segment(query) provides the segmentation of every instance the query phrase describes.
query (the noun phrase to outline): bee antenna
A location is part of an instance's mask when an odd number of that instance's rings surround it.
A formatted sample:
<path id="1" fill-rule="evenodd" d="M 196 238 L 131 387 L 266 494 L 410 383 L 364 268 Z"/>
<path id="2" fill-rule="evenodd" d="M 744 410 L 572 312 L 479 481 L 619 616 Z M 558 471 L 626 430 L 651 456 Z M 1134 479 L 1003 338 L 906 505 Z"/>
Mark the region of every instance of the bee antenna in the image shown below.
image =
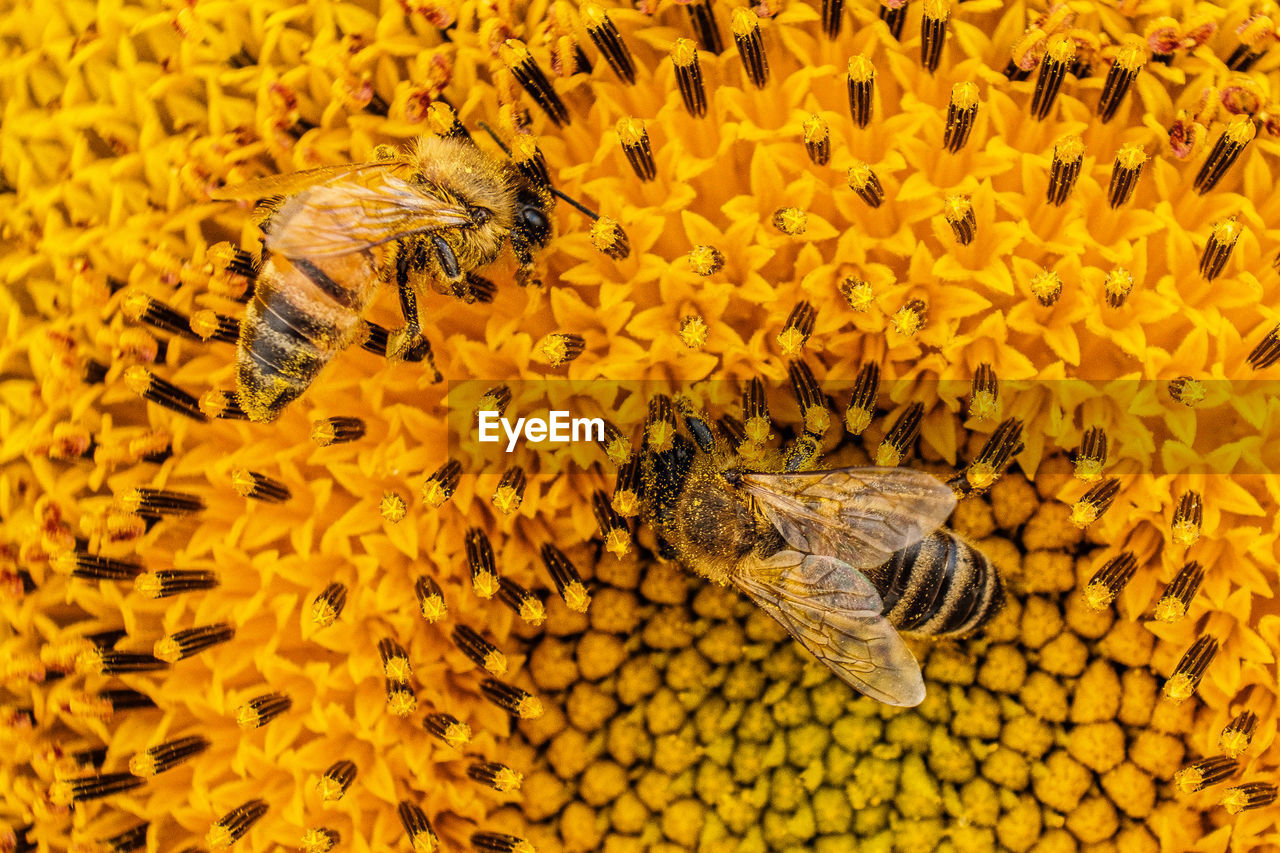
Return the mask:
<path id="1" fill-rule="evenodd" d="M 553 187 L 549 189 L 553 195 L 569 204 L 592 220 L 597 221 L 600 216 L 579 202 Z"/>
<path id="2" fill-rule="evenodd" d="M 512 156 L 508 146 L 500 138 L 489 124 L 481 120 L 477 125 L 486 132 L 508 157 Z"/>
<path id="3" fill-rule="evenodd" d="M 599 220 L 599 215 L 582 204 L 554 187 L 548 187 L 551 194 L 567 203 L 594 221 Z M 509 158 L 512 152 L 487 122 L 481 121 L 477 125 L 486 132 Z"/>

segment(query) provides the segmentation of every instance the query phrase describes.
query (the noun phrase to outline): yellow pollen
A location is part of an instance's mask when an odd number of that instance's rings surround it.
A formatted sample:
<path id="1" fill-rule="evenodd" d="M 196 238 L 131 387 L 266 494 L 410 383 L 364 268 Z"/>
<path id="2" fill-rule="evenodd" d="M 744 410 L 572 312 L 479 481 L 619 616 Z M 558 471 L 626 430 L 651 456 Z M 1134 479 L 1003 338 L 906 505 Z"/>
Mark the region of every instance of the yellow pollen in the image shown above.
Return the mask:
<path id="1" fill-rule="evenodd" d="M 638 512 L 638 497 L 636 493 L 629 489 L 625 489 L 618 492 L 613 498 L 611 502 L 612 508 L 621 516 L 625 518 L 635 516 Z"/>
<path id="2" fill-rule="evenodd" d="M 623 465 L 630 459 L 631 453 L 631 448 L 630 443 L 624 436 L 619 436 L 610 442 L 606 450 L 606 454 L 610 460 L 619 466 Z"/>
<path id="3" fill-rule="evenodd" d="M 1147 156 L 1145 152 L 1141 146 L 1133 143 L 1127 143 L 1121 147 L 1117 155 L 1116 162 L 1123 168 L 1127 170 L 1135 170 L 1139 168 L 1146 162 Z"/>
<path id="4" fill-rule="evenodd" d="M 433 595 L 424 599 L 421 604 L 421 612 L 424 618 L 430 623 L 436 623 L 445 617 L 447 613 L 447 607 L 443 598 L 438 595 Z"/>
<path id="5" fill-rule="evenodd" d="M 412 838 L 412 846 L 414 853 L 435 853 L 437 846 L 436 842 L 430 834 L 422 832 L 414 834 Z"/>
<path id="6" fill-rule="evenodd" d="M 579 11 L 585 26 L 589 29 L 597 29 L 605 23 L 606 19 L 606 12 L 601 6 L 593 2 L 587 2 L 580 5 Z"/>
<path id="7" fill-rule="evenodd" d="M 229 848 L 235 841 L 229 829 L 220 823 L 215 823 L 211 827 L 206 836 L 206 843 L 214 850 L 221 850 Z"/>
<path id="8" fill-rule="evenodd" d="M 201 338 L 207 340 L 219 330 L 220 326 L 216 312 L 208 309 L 203 309 L 192 313 L 189 324 L 192 331 Z"/>
<path id="9" fill-rule="evenodd" d="M 920 315 L 910 307 L 905 306 L 894 314 L 891 321 L 894 328 L 899 334 L 908 337 L 914 336 L 923 326 L 923 321 Z"/>
<path id="10" fill-rule="evenodd" d="M 510 768 L 504 767 L 495 774 L 493 783 L 496 790 L 506 793 L 520 790 L 523 780 L 523 775 Z"/>
<path id="11" fill-rule="evenodd" d="M 804 141 L 808 143 L 819 143 L 829 138 L 829 129 L 827 123 L 819 116 L 815 114 L 806 119 L 802 126 Z"/>
<path id="12" fill-rule="evenodd" d="M 472 735 L 470 727 L 464 723 L 460 723 L 449 724 L 444 733 L 443 738 L 452 748 L 460 748 L 466 745 L 470 742 Z"/>
<path id="13" fill-rule="evenodd" d="M 1101 477 L 1102 471 L 1102 460 L 1090 457 L 1081 457 L 1076 461 L 1074 469 L 1074 476 L 1079 479 L 1086 482 L 1091 482 Z"/>
<path id="14" fill-rule="evenodd" d="M 744 433 L 749 442 L 757 444 L 762 444 L 771 438 L 769 419 L 763 416 L 758 415 L 747 419 L 744 428 Z"/>
<path id="15" fill-rule="evenodd" d="M 412 668 L 410 662 L 406 657 L 398 656 L 389 656 L 385 662 L 383 668 L 385 677 L 393 681 L 403 683 L 408 682 L 412 674 Z"/>
<path id="16" fill-rule="evenodd" d="M 924 4 L 923 11 L 924 17 L 933 20 L 945 20 L 949 18 L 951 9 L 951 4 L 950 0 L 927 0 Z"/>
<path id="17" fill-rule="evenodd" d="M 238 468 L 232 472 L 232 485 L 235 491 L 242 497 L 248 497 L 254 493 L 258 485 L 257 480 L 249 470 L 244 468 Z"/>
<path id="18" fill-rule="evenodd" d="M 1176 622 L 1186 615 L 1186 605 L 1178 598 L 1174 596 L 1163 596 L 1154 607 L 1154 618 L 1158 621 L 1169 623 Z"/>
<path id="19" fill-rule="evenodd" d="M 257 728 L 261 723 L 261 717 L 258 711 L 251 705 L 246 703 L 238 708 L 236 718 L 238 726 L 242 729 L 250 729 Z"/>
<path id="20" fill-rule="evenodd" d="M 791 236 L 797 236 L 804 233 L 807 227 L 807 213 L 797 208 L 789 207 L 777 210 L 773 217 L 773 224 L 781 231 Z"/>
<path id="21" fill-rule="evenodd" d="M 1115 57 L 1115 64 L 1126 71 L 1136 71 L 1144 65 L 1146 57 L 1145 52 L 1140 41 L 1129 40 L 1120 48 Z"/>
<path id="22" fill-rule="evenodd" d="M 497 594 L 499 586 L 497 578 L 493 573 L 486 571 L 482 571 L 473 576 L 473 589 L 476 595 L 484 599 L 490 599 Z"/>
<path id="23" fill-rule="evenodd" d="M 148 778 L 154 776 L 158 773 L 158 765 L 153 756 L 148 752 L 141 752 L 131 757 L 128 765 L 129 771 L 133 776 Z"/>
<path id="24" fill-rule="evenodd" d="M 606 550 L 615 555 L 619 559 L 631 551 L 631 542 L 630 537 L 625 530 L 615 528 L 611 530 L 605 538 L 604 542 Z"/>
<path id="25" fill-rule="evenodd" d="M 701 276 L 709 276 L 723 268 L 725 261 L 724 255 L 714 247 L 706 245 L 694 246 L 689 255 L 690 266 L 695 273 Z"/>
<path id="26" fill-rule="evenodd" d="M 486 654 L 483 663 L 484 669 L 496 677 L 500 677 L 506 674 L 508 670 L 508 663 L 504 654 L 497 649 Z"/>
<path id="27" fill-rule="evenodd" d="M 700 349 L 706 344 L 709 334 L 709 329 L 702 317 L 694 315 L 684 318 L 681 324 L 679 335 L 683 343 L 688 347 L 695 350 Z"/>
<path id="28" fill-rule="evenodd" d="M 978 421 L 993 419 L 998 416 L 1000 408 L 997 396 L 989 391 L 979 391 L 973 395 L 970 411 L 971 417 Z"/>
<path id="29" fill-rule="evenodd" d="M 1250 738 L 1241 730 L 1228 729 L 1223 731 L 1219 739 L 1219 746 L 1228 757 L 1235 758 L 1243 754 L 1250 745 Z"/>
<path id="30" fill-rule="evenodd" d="M 451 131 L 456 120 L 456 113 L 447 105 L 438 101 L 431 104 L 427 111 L 427 123 L 430 130 L 433 134 L 441 136 L 447 135 Z"/>
<path id="31" fill-rule="evenodd" d="M 1206 389 L 1201 381 L 1193 379 L 1187 379 L 1181 385 L 1175 396 L 1178 401 L 1189 407 L 1194 407 L 1204 402 L 1206 395 Z"/>
<path id="32" fill-rule="evenodd" d="M 693 64 L 696 60 L 697 56 L 695 43 L 689 39 L 679 38 L 676 41 L 672 49 L 671 56 L 675 65 L 681 67 L 687 67 Z"/>
<path id="33" fill-rule="evenodd" d="M 859 312 L 866 312 L 874 302 L 875 296 L 871 285 L 867 282 L 858 282 L 845 289 L 845 296 L 852 310 Z"/>
<path id="34" fill-rule="evenodd" d="M 636 119 L 628 117 L 618 120 L 616 127 L 621 143 L 629 148 L 642 145 L 646 136 L 644 125 Z"/>
<path id="35" fill-rule="evenodd" d="M 1172 527 L 1172 537 L 1175 543 L 1184 546 L 1189 546 L 1195 543 L 1200 537 L 1200 527 L 1193 522 L 1189 521 L 1176 522 Z"/>
<path id="36" fill-rule="evenodd" d="M 1164 684 L 1163 693 L 1166 698 L 1175 703 L 1180 703 L 1194 694 L 1195 684 L 1191 676 L 1185 673 L 1176 673 Z"/>
<path id="37" fill-rule="evenodd" d="M 951 222 L 958 222 L 963 220 L 972 212 L 972 203 L 968 197 L 964 195 L 950 195 L 945 198 L 943 212 L 946 219 Z"/>
<path id="38" fill-rule="evenodd" d="M 526 599 L 521 603 L 519 615 L 523 621 L 535 627 L 542 625 L 545 621 L 546 617 L 545 608 L 541 601 L 531 597 Z"/>
<path id="39" fill-rule="evenodd" d="M 1109 273 L 1104 281 L 1104 287 L 1108 293 L 1117 296 L 1127 295 L 1132 290 L 1134 282 L 1133 276 L 1127 269 L 1117 268 Z"/>
<path id="40" fill-rule="evenodd" d="M 648 440 L 654 452 L 662 453 L 671 448 L 674 430 L 671 424 L 665 420 L 660 420 L 650 425 L 648 432 Z"/>
<path id="41" fill-rule="evenodd" d="M 542 716 L 545 710 L 543 704 L 539 698 L 534 696 L 526 696 L 518 703 L 516 711 L 519 718 L 531 720 L 536 719 Z"/>
<path id="42" fill-rule="evenodd" d="M 528 61 L 531 59 L 528 49 L 523 43 L 515 39 L 507 39 L 499 49 L 499 55 L 502 62 L 509 67 L 516 66 Z"/>
<path id="43" fill-rule="evenodd" d="M 1114 592 L 1103 582 L 1094 582 L 1087 585 L 1084 591 L 1083 596 L 1087 606 L 1091 609 L 1098 611 L 1103 610 L 1111 604 L 1115 597 Z"/>
<path id="44" fill-rule="evenodd" d="M 1053 37 L 1050 41 L 1046 54 L 1046 60 L 1052 60 L 1055 64 L 1065 65 L 1071 63 L 1076 53 L 1076 44 L 1069 36 L 1060 34 Z"/>
<path id="45" fill-rule="evenodd" d="M 811 406 L 804 411 L 804 423 L 806 432 L 820 435 L 826 432 L 830 426 L 830 413 L 825 407 L 817 406 Z"/>
<path id="46" fill-rule="evenodd" d="M 875 464 L 878 466 L 891 467 L 895 467 L 901 463 L 902 456 L 901 452 L 893 445 L 887 442 L 882 442 L 877 449 L 875 456 Z"/>
<path id="47" fill-rule="evenodd" d="M 382 518 L 391 523 L 397 523 L 403 520 L 407 513 L 407 503 L 399 494 L 388 492 L 383 495 L 379 508 Z"/>
<path id="48" fill-rule="evenodd" d="M 302 836 L 301 843 L 303 853 L 326 853 L 333 848 L 332 840 L 329 836 L 319 829 L 310 829 Z"/>
<path id="49" fill-rule="evenodd" d="M 417 708 L 417 698 L 412 692 L 404 690 L 395 690 L 388 695 L 387 707 L 389 712 L 398 717 L 404 718 L 410 716 Z"/>
<path id="50" fill-rule="evenodd" d="M 868 163 L 862 161 L 856 161 L 854 166 L 850 167 L 847 173 L 847 182 L 851 189 L 858 190 L 864 189 L 876 178 Z"/>
<path id="51" fill-rule="evenodd" d="M 69 781 L 61 780 L 53 783 L 49 790 L 49 798 L 55 805 L 64 806 L 69 806 L 73 804 L 74 800 L 74 790 L 72 785 Z"/>
<path id="52" fill-rule="evenodd" d="M 875 68 L 866 56 L 860 54 L 850 59 L 848 65 L 848 74 L 851 80 L 855 82 L 866 82 L 872 80 L 875 75 Z"/>
<path id="53" fill-rule="evenodd" d="M 1186 794 L 1190 794 L 1200 790 L 1203 785 L 1204 777 L 1202 771 L 1194 767 L 1187 767 L 1175 772 L 1173 781 L 1181 793 Z"/>
<path id="54" fill-rule="evenodd" d="M 1234 216 L 1215 225 L 1211 234 L 1211 239 L 1215 242 L 1223 246 L 1229 247 L 1234 246 L 1240 235 L 1242 229 Z"/>
<path id="55" fill-rule="evenodd" d="M 802 352 L 808 337 L 796 327 L 789 327 L 778 335 L 777 339 L 783 355 L 787 357 L 798 357 Z"/>
<path id="56" fill-rule="evenodd" d="M 322 628 L 331 626 L 337 620 L 337 612 L 330 602 L 323 598 L 319 598 L 312 604 L 311 617 L 312 622 L 318 627 Z"/>
<path id="57" fill-rule="evenodd" d="M 988 462 L 976 462 L 966 471 L 966 479 L 972 488 L 979 490 L 984 490 L 990 487 L 999 478 L 999 471 Z"/>
<path id="58" fill-rule="evenodd" d="M 96 648 L 86 651 L 77 656 L 75 666 L 77 673 L 86 675 L 91 674 L 100 674 L 103 666 L 103 659 L 101 651 Z"/>
<path id="59" fill-rule="evenodd" d="M 423 494 L 423 499 L 425 503 L 434 508 L 438 508 L 444 505 L 450 498 L 450 492 L 446 489 L 442 483 L 436 480 L 430 480 L 424 485 Z"/>
<path id="60" fill-rule="evenodd" d="M 759 28 L 759 16 L 752 11 L 743 7 L 736 7 L 732 14 L 731 21 L 732 30 L 736 36 L 748 36 Z"/>
<path id="61" fill-rule="evenodd" d="M 182 658 L 182 649 L 179 643 L 171 636 L 166 636 L 155 643 L 152 652 L 155 657 L 163 661 L 170 663 L 174 663 L 178 661 Z"/>
<path id="62" fill-rule="evenodd" d="M 1054 272 L 1046 270 L 1034 275 L 1030 283 L 1030 289 L 1039 302 L 1047 306 L 1053 304 L 1061 294 L 1062 284 L 1060 277 Z"/>
<path id="63" fill-rule="evenodd" d="M 567 343 L 564 336 L 552 334 L 546 337 L 541 346 L 541 352 L 545 359 L 554 367 L 559 367 L 568 360 Z"/>
<path id="64" fill-rule="evenodd" d="M 522 502 L 522 495 L 520 491 L 512 486 L 503 486 L 498 488 L 493 496 L 492 501 L 495 507 L 499 509 L 504 515 L 508 515 L 519 508 Z"/>
<path id="65" fill-rule="evenodd" d="M 872 418 L 872 413 L 866 409 L 860 408 L 852 408 L 847 410 L 844 419 L 847 430 L 852 434 L 858 435 L 865 431 L 869 426 Z"/>
<path id="66" fill-rule="evenodd" d="M 123 376 L 125 383 L 130 390 L 137 394 L 141 394 L 148 390 L 151 386 L 151 374 L 144 368 L 135 364 L 125 370 Z"/>
<path id="67" fill-rule="evenodd" d="M 317 783 L 317 789 L 322 799 L 326 802 L 334 802 L 340 800 L 345 792 L 343 786 L 339 781 L 327 776 L 322 776 Z"/>
<path id="68" fill-rule="evenodd" d="M 618 237 L 617 224 L 615 220 L 601 216 L 593 225 L 589 233 L 590 238 L 594 246 L 601 251 L 606 251 L 614 247 L 617 243 Z"/>
<path id="69" fill-rule="evenodd" d="M 955 84 L 952 89 L 951 102 L 957 109 L 966 110 L 977 106 L 979 102 L 979 91 L 977 86 L 971 82 L 966 81 Z"/>
<path id="70" fill-rule="evenodd" d="M 1076 135 L 1071 135 L 1063 138 L 1054 146 L 1055 158 L 1066 164 L 1074 163 L 1082 159 L 1086 147 L 1081 137 Z"/>
<path id="71" fill-rule="evenodd" d="M 577 581 L 572 581 L 565 586 L 564 597 L 567 606 L 575 612 L 584 613 L 589 609 L 591 597 L 582 583 Z"/>
<path id="72" fill-rule="evenodd" d="M 1092 502 L 1080 501 L 1074 504 L 1070 513 L 1069 518 L 1072 523 L 1079 527 L 1085 527 L 1097 520 L 1099 516 L 1099 509 L 1098 505 Z"/>
<path id="73" fill-rule="evenodd" d="M 1241 115 L 1234 118 L 1225 132 L 1228 139 L 1237 145 L 1244 146 L 1254 139 L 1257 129 L 1253 120 L 1247 115 Z"/>

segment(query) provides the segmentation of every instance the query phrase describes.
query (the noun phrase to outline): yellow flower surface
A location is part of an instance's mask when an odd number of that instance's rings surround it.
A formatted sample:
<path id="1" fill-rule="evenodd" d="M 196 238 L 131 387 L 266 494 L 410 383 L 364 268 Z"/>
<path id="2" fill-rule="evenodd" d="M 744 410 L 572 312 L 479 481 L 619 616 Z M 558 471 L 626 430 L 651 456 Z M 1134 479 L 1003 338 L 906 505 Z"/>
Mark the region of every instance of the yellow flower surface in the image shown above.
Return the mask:
<path id="1" fill-rule="evenodd" d="M 1277 846 L 1276 649 L 1280 646 L 1278 334 L 1280 15 L 1273 3 L 773 2 L 734 8 L 718 3 L 597 3 L 59 0 L 0 9 L 0 466 L 2 849 L 530 849 L 785 849 L 1076 848 L 1224 850 L 1246 838 Z M 768 458 L 779 431 L 801 424 L 851 461 L 928 466 L 966 495 L 954 521 L 1008 576 L 1011 605 L 981 640 L 917 648 L 931 692 L 918 710 L 887 713 L 814 668 L 764 615 L 634 548 L 623 534 L 637 495 L 606 493 L 649 409 L 641 392 L 619 401 L 616 383 L 650 380 L 734 401 L 751 378 L 765 381 L 773 413 L 734 408 L 753 458 Z M 305 395 L 270 425 L 246 421 L 236 393 L 235 342 L 253 290 L 262 216 L 247 202 L 214 201 L 219 189 L 264 176 L 373 160 L 422 136 L 471 134 L 483 152 L 503 158 L 479 124 L 489 124 L 525 175 L 538 171 L 591 214 L 557 203 L 553 238 L 522 288 L 508 251 L 466 293 L 419 295 L 434 364 L 379 356 L 378 333 L 404 324 L 391 287 L 365 313 L 375 332 L 337 355 Z M 483 466 L 451 416 L 535 404 L 542 376 L 569 381 L 556 392 L 607 409 L 619 436 L 530 462 Z M 671 441 L 666 420 L 647 439 Z"/>

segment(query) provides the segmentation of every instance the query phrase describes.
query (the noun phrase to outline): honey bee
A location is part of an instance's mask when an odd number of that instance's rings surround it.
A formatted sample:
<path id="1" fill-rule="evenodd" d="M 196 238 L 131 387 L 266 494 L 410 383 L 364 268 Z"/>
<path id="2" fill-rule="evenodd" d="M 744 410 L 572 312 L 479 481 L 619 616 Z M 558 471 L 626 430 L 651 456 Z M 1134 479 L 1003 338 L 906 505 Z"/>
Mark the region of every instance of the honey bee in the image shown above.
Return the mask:
<path id="1" fill-rule="evenodd" d="M 418 298 L 424 286 L 471 301 L 491 297 L 493 285 L 473 272 L 495 260 L 508 242 L 518 262 L 517 279 L 522 285 L 531 279 L 534 251 L 548 245 L 552 232 L 549 215 L 553 199 L 550 189 L 533 185 L 514 165 L 489 156 L 466 138 L 425 137 L 402 155 L 387 149 L 374 161 L 265 178 L 215 192 L 214 199 L 259 200 L 264 235 L 261 267 L 252 298 L 241 322 L 237 355 L 237 399 L 251 421 L 270 422 L 303 393 L 335 353 L 363 339 L 369 328 L 362 318 L 381 282 L 395 283 L 406 325 L 387 336 L 387 358 L 415 362 L 429 357 L 431 351 L 423 333 Z"/>
<path id="2" fill-rule="evenodd" d="M 763 471 L 724 447 L 707 422 L 684 403 L 680 408 L 690 439 L 677 432 L 662 451 L 646 443 L 641 460 L 642 517 L 658 535 L 660 552 L 715 583 L 736 586 L 846 682 L 865 695 L 892 706 L 916 706 L 926 697 L 920 667 L 898 632 L 939 637 L 967 635 L 988 621 L 1004 604 L 1003 586 L 990 560 L 943 526 L 956 502 L 952 489 L 926 473 L 904 468 L 802 469 L 816 461 L 816 442 L 806 435 L 796 442 L 810 447 L 781 456 L 776 471 Z"/>

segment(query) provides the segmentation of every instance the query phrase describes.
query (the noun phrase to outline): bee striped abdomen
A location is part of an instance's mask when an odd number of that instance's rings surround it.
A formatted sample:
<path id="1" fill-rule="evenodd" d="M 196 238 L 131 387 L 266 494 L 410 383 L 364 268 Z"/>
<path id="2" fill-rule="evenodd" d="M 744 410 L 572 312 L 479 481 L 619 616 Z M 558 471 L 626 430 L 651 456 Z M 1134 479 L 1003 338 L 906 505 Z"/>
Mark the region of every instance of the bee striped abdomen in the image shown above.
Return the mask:
<path id="1" fill-rule="evenodd" d="M 273 421 L 287 404 L 301 395 L 336 352 L 348 346 L 358 336 L 363 311 L 372 297 L 378 279 L 369 254 L 361 253 L 327 260 L 323 266 L 311 260 L 270 257 L 258 279 L 255 292 L 242 321 L 237 356 L 239 404 L 253 421 Z M 343 282 L 354 282 L 356 287 L 347 287 Z"/>
<path id="2" fill-rule="evenodd" d="M 991 619 L 1003 607 L 1004 597 L 1003 587 L 994 567 L 986 557 L 947 530 L 938 530 L 918 543 L 894 554 L 888 562 L 868 574 L 880 593 L 885 607 L 884 613 L 889 622 L 901 631 L 933 636 L 962 635 L 977 629 Z"/>

